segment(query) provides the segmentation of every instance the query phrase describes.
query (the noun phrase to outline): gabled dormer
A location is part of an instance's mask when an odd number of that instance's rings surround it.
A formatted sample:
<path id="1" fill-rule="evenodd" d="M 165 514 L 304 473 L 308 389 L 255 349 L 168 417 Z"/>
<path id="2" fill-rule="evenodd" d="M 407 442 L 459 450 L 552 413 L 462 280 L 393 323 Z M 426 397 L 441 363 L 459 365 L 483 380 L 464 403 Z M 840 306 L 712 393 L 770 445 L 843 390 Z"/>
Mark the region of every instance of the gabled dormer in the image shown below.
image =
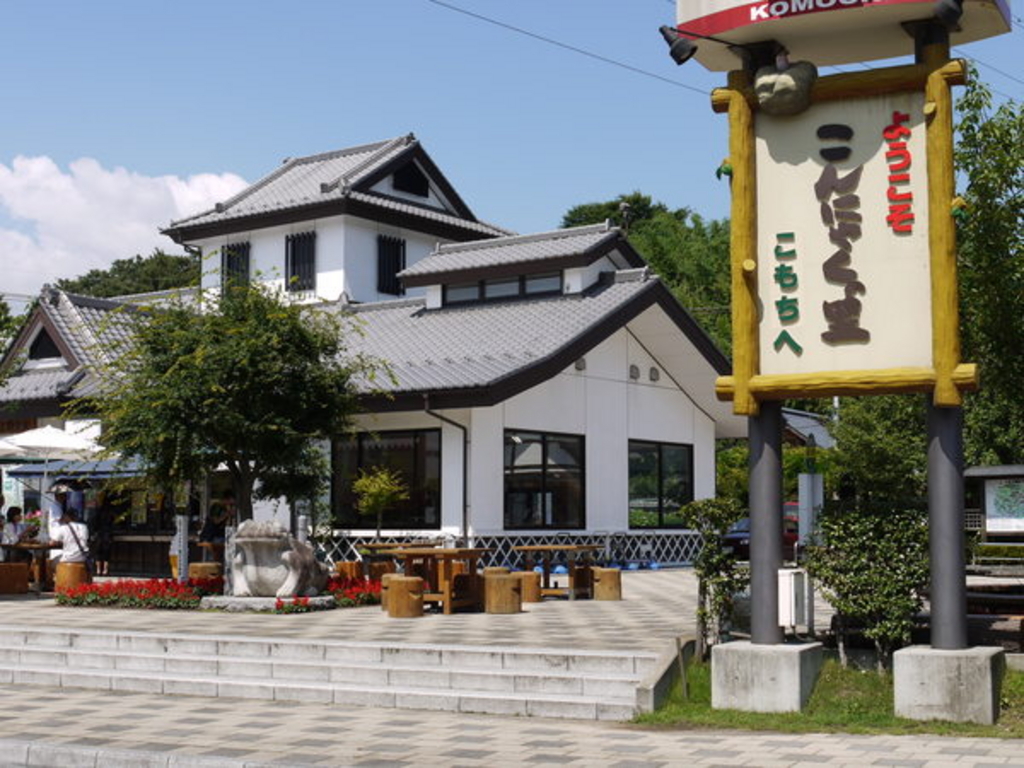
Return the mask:
<path id="1" fill-rule="evenodd" d="M 404 293 L 396 278 L 398 272 L 429 254 L 436 242 L 474 240 L 511 234 L 506 230 L 479 221 L 412 134 L 394 139 L 286 161 L 278 169 L 233 197 L 200 214 L 174 222 L 163 232 L 179 243 L 199 248 L 211 259 L 204 264 L 203 289 L 215 289 L 229 283 L 258 279 L 277 283 L 299 300 L 336 299 L 344 293 L 356 301 L 376 301 Z"/>
<path id="2" fill-rule="evenodd" d="M 645 267 L 645 262 L 630 244 L 621 230 L 606 223 L 528 235 L 497 238 L 474 242 L 440 245 L 425 259 L 401 272 L 398 276 L 407 288 L 425 288 L 428 309 L 477 302 L 510 300 L 548 295 L 568 295 L 582 293 L 595 284 L 603 273 Z"/>

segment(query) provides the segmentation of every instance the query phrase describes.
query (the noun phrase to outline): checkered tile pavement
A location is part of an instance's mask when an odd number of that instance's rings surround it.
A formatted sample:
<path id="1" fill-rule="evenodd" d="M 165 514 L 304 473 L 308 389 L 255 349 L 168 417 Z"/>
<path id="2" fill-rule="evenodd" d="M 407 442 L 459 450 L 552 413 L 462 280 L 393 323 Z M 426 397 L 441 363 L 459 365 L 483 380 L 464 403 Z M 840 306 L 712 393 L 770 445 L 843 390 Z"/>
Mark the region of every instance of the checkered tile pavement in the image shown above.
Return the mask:
<path id="1" fill-rule="evenodd" d="M 0 686 L 0 699 L 7 714 L 0 742 L 0 765 L 79 766 L 283 766 L 575 766 L 619 768 L 744 765 L 749 766 L 918 766 L 922 768 L 951 768 L 1024 766 L 1019 744 L 1009 740 L 904 736 L 894 737 L 654 730 L 632 725 L 506 717 L 222 699 L 212 700 L 144 694 Z"/>

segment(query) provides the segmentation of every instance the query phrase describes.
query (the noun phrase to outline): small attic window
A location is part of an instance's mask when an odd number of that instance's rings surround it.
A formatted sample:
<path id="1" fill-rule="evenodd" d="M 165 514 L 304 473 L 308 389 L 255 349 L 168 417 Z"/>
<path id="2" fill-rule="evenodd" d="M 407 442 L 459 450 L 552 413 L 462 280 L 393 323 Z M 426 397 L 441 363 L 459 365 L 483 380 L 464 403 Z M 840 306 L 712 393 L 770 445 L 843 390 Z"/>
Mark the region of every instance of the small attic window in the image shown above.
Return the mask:
<path id="1" fill-rule="evenodd" d="M 41 330 L 30 346 L 28 356 L 30 360 L 49 360 L 62 358 L 61 352 L 46 330 Z"/>
<path id="2" fill-rule="evenodd" d="M 392 177 L 392 185 L 395 190 L 423 197 L 429 197 L 429 183 L 426 176 L 415 163 L 410 162 L 396 171 Z"/>

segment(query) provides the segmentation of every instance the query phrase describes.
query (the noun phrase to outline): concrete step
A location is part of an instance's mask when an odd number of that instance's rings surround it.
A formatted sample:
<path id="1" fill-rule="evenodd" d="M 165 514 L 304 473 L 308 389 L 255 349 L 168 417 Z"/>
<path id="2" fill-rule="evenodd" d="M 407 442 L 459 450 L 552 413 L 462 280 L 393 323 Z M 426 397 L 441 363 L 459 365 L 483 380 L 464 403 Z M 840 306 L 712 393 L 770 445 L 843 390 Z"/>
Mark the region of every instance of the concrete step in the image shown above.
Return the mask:
<path id="1" fill-rule="evenodd" d="M 656 654 L 503 647 L 290 640 L 285 639 L 8 626 L 0 626 L 0 681 L 6 682 L 188 695 L 315 701 L 393 707 L 593 719 L 625 719 L 636 714 L 641 697 L 638 688 L 659 662 Z"/>
<path id="2" fill-rule="evenodd" d="M 635 675 L 537 670 L 494 669 L 479 667 L 387 665 L 383 663 L 348 663 L 321 661 L 274 661 L 257 658 L 178 654 L 128 653 L 118 650 L 79 650 L 72 648 L 33 648 L 29 646 L 10 646 L 0 640 L 0 664 L 14 668 L 18 666 L 97 671 L 107 670 L 200 675 L 207 677 L 257 678 L 281 681 L 303 681 L 453 689 L 476 691 L 533 692 L 610 697 L 626 699 L 634 695 L 639 678 Z"/>
<path id="3" fill-rule="evenodd" d="M 0 683 L 5 684 L 78 688 L 206 697 L 226 697 L 394 708 L 417 709 L 578 719 L 620 720 L 631 718 L 639 711 L 633 700 L 602 697 L 535 692 L 478 691 L 404 686 L 282 681 L 253 678 L 236 678 L 128 670 L 75 670 L 0 663 Z"/>
<path id="4" fill-rule="evenodd" d="M 0 625 L 0 647 L 57 648 L 80 650 L 116 650 L 123 653 L 196 655 L 279 661 L 311 661 L 381 663 L 393 666 L 476 668 L 575 673 L 603 673 L 644 676 L 654 671 L 659 654 L 518 647 L 329 641 L 314 642 L 276 638 L 192 635 L 56 628 L 28 628 Z"/>

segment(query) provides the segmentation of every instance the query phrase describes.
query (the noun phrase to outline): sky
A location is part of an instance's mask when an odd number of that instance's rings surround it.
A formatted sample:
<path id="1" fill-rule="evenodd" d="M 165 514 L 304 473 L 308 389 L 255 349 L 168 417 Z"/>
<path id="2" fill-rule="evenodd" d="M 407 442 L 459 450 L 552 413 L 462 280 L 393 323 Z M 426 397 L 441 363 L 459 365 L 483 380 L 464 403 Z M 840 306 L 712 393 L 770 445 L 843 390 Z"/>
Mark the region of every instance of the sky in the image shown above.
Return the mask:
<path id="1" fill-rule="evenodd" d="M 642 74 L 469 16 L 430 0 L 241 0 L 149 2 L 106 0 L 9 0 L 0 6 L 0 291 L 16 307 L 47 283 L 158 248 L 181 252 L 158 228 L 214 204 L 273 170 L 281 160 L 414 133 L 478 217 L 524 233 L 555 228 L 569 207 L 639 190 L 674 208 L 688 207 L 706 218 L 728 217 L 728 185 L 713 173 L 727 153 L 727 119 L 710 111 L 710 91 L 725 84 L 725 74 L 708 72 L 694 61 L 678 68 L 670 59 L 657 27 L 675 22 L 673 0 L 450 0 L 446 3 L 646 72 Z M 1024 99 L 1024 71 L 1015 55 L 1024 41 L 1020 8 L 1014 5 L 1012 33 L 954 50 L 954 54 L 976 58 L 981 76 L 996 92 L 996 99 Z M 852 64 L 823 74 L 859 69 Z"/>

